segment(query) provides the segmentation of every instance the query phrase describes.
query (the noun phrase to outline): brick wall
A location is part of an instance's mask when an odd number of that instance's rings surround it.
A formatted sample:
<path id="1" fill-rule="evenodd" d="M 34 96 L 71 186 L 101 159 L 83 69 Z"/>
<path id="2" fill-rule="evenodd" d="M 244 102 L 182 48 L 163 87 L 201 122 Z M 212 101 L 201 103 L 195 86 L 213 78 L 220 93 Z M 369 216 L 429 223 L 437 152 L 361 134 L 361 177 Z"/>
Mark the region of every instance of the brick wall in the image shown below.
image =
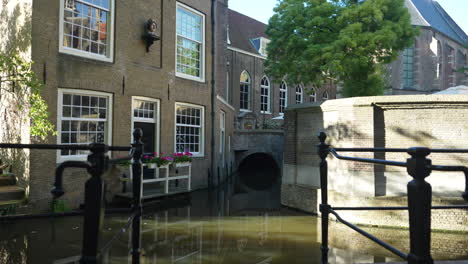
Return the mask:
<path id="1" fill-rule="evenodd" d="M 131 140 L 132 96 L 140 96 L 160 100 L 160 145 L 157 152 L 174 153 L 175 103 L 180 102 L 199 105 L 205 107 L 204 126 L 204 156 L 195 158 L 192 169 L 192 189 L 207 187 L 207 177 L 211 164 L 211 144 L 212 124 L 210 116 L 212 111 L 211 96 L 211 72 L 212 68 L 211 43 L 211 1 L 182 0 L 177 1 L 205 14 L 205 79 L 202 83 L 175 76 L 175 51 L 176 1 L 155 0 L 150 3 L 144 2 L 132 2 L 121 0 L 115 0 L 115 14 L 114 61 L 110 63 L 59 53 L 59 1 L 36 0 L 33 5 L 32 50 L 32 58 L 35 63 L 35 70 L 45 83 L 44 96 L 49 105 L 51 122 L 57 123 L 57 96 L 58 88 L 78 89 L 105 92 L 111 94 L 113 98 L 112 112 L 113 116 L 112 129 L 112 145 L 129 145 Z M 31 204 L 47 204 L 51 198 L 50 191 L 57 163 L 55 151 L 31 151 Z M 161 40 L 154 43 L 148 53 L 142 39 L 144 24 L 151 17 L 158 23 L 157 33 L 161 36 Z M 76 178 L 65 176 L 63 180 L 81 191 L 71 191 L 66 194 L 70 201 L 80 201 L 83 197 L 83 177 Z M 57 137 L 50 137 L 46 143 L 57 143 Z M 79 202 L 72 202 L 73 206 Z"/>
<path id="2" fill-rule="evenodd" d="M 327 143 L 337 147 L 371 147 L 404 148 L 419 146 L 434 148 L 468 148 L 468 128 L 463 121 L 468 113 L 468 95 L 426 95 L 424 96 L 394 96 L 366 97 L 331 100 L 320 105 L 314 104 L 292 107 L 287 110 L 285 116 L 285 151 L 283 177 L 284 190 L 282 200 L 286 204 L 312 212 L 317 212 L 316 204 L 309 203 L 305 204 L 294 194 L 294 186 L 309 188 L 312 194 L 319 186 L 318 158 L 315 147 L 318 143 L 317 134 L 325 130 L 328 136 Z M 330 204 L 340 206 L 375 206 L 406 205 L 406 185 L 411 179 L 404 168 L 385 166 L 339 160 L 328 157 L 329 174 Z M 463 173 L 452 173 L 434 172 L 426 179 L 432 186 L 434 204 L 462 204 L 461 195 L 465 182 Z M 407 226 L 406 212 L 381 213 L 380 217 L 362 212 L 358 213 L 347 213 L 345 218 L 354 222 L 374 225 Z M 447 230 L 467 230 L 468 214 L 466 210 L 450 211 L 433 211 L 433 228 Z M 432 154 L 428 157 L 437 165 L 466 165 L 468 161 L 468 154 Z M 401 161 L 405 161 L 410 155 L 399 153 L 341 153 L 345 155 Z"/>
<path id="3" fill-rule="evenodd" d="M 422 27 L 420 30 L 420 35 L 415 38 L 414 49 L 414 65 L 413 69 L 414 75 L 414 80 L 413 87 L 403 87 L 402 77 L 403 71 L 403 58 L 401 53 L 399 58 L 387 66 L 387 77 L 390 88 L 387 94 L 397 94 L 401 95 L 408 94 L 429 94 L 455 86 L 468 84 L 468 77 L 463 73 L 456 72 L 457 69 L 461 68 L 463 64 L 466 64 L 466 57 L 468 54 L 468 49 L 461 44 L 433 29 Z M 437 63 L 441 64 L 440 69 Z"/>

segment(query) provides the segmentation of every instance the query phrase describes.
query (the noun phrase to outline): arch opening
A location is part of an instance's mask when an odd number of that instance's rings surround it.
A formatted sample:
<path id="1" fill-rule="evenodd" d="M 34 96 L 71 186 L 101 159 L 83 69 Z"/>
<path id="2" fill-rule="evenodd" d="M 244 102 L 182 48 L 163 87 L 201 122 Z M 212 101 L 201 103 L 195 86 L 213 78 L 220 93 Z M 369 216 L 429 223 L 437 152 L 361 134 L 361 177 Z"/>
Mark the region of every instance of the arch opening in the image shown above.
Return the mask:
<path id="1" fill-rule="evenodd" d="M 255 153 L 250 155 L 243 159 L 238 168 L 239 175 L 239 179 L 241 183 L 250 188 L 258 191 L 267 189 L 273 186 L 280 176 L 280 171 L 279 167 L 274 159 L 271 155 L 263 153 Z"/>

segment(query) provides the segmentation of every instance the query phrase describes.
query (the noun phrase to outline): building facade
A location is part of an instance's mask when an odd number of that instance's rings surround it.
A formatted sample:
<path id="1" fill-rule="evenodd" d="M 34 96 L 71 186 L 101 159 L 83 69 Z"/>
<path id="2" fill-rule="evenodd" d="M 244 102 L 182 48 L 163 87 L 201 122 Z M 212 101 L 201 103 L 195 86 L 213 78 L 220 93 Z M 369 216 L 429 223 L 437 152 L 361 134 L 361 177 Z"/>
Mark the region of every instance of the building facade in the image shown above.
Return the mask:
<path id="1" fill-rule="evenodd" d="M 452 19 L 436 1 L 430 0 L 406 0 L 405 3 L 411 16 L 411 23 L 420 28 L 420 35 L 416 37 L 413 46 L 407 48 L 400 54 L 399 58 L 388 66 L 388 88 L 385 94 L 429 94 L 443 90 L 452 87 L 462 85 L 468 85 L 468 73 L 456 71 L 468 65 L 467 57 L 468 53 L 467 45 L 468 41 L 468 36 Z"/>
<path id="2" fill-rule="evenodd" d="M 225 114 L 224 125 L 219 124 L 221 110 L 229 111 L 221 106 L 213 109 L 214 66 L 214 21 L 223 17 L 214 13 L 228 5 L 224 1 L 194 0 L 171 1 L 157 0 L 149 4 L 145 2 L 134 3 L 118 0 L 67 0 L 51 1 L 33 0 L 26 8 L 29 13 L 29 24 L 25 27 L 29 32 L 28 52 L 34 63 L 34 71 L 44 83 L 43 97 L 49 105 L 50 119 L 56 127 L 57 135 L 51 136 L 43 143 L 58 144 L 87 144 L 92 142 L 128 146 L 132 139 L 132 129 L 141 128 L 144 134 L 145 151 L 168 154 L 188 151 L 193 153 L 191 190 L 207 187 L 213 176 L 213 152 L 225 154 L 227 143 L 220 149 L 213 133 L 221 134 L 217 128 L 232 123 Z M 52 199 L 50 193 L 57 164 L 67 160 L 86 160 L 87 153 L 78 151 L 55 151 L 33 150 L 29 153 L 30 173 L 24 187 L 28 187 L 28 205 L 34 209 L 47 207 Z M 75 208 L 82 202 L 84 183 L 88 176 L 83 169 L 67 169 L 64 176 L 65 200 L 70 207 Z M 112 171 L 108 177 L 111 195 L 119 191 L 118 172 Z M 25 1 L 10 1 L 22 9 Z M 113 158 L 127 153 L 112 153 Z M 223 138 L 227 141 L 228 137 L 225 131 Z"/>
<path id="3" fill-rule="evenodd" d="M 43 143 L 58 144 L 84 144 L 96 142 L 112 145 L 128 145 L 132 140 L 132 130 L 137 127 L 143 129 L 146 152 L 170 154 L 176 152 L 189 151 L 193 154 L 191 186 L 192 190 L 222 183 L 237 167 L 236 154 L 253 146 L 234 147 L 238 131 L 281 128 L 283 112 L 289 106 L 304 103 L 321 102 L 338 97 L 333 82 L 320 87 L 305 86 L 271 78 L 265 72 L 266 46 L 269 41 L 265 33 L 266 25 L 228 8 L 228 0 L 186 0 L 174 1 L 156 0 L 151 3 L 132 3 L 121 0 L 60 0 L 53 3 L 43 0 L 7 0 L 2 4 L 0 28 L 3 34 L 0 40 L 1 51 L 7 54 L 14 48 L 27 59 L 34 61 L 33 69 L 44 84 L 43 95 L 49 106 L 50 119 L 57 129 L 57 136 L 51 136 Z M 400 58 L 389 66 L 389 94 L 430 93 L 467 82 L 467 75 L 453 70 L 467 64 L 466 35 L 433 0 L 407 0 L 413 25 L 421 27 L 421 35 L 416 38 L 415 46 L 404 51 Z M 86 152 L 33 150 L 23 152 L 16 170 L 31 209 L 46 209 L 52 199 L 50 193 L 57 164 L 67 160 L 86 160 Z M 83 200 L 83 184 L 88 176 L 84 170 L 70 169 L 64 175 L 65 198 L 70 207 L 77 207 Z M 10 129 L 19 121 L 5 118 L 0 129 L 2 141 L 9 140 L 5 134 L 22 135 L 14 142 L 30 143 L 29 124 L 20 122 L 21 126 Z M 109 200 L 120 191 L 119 171 L 114 169 L 107 175 Z M 4 103 L 8 98 L 3 96 L 1 115 L 10 112 Z M 112 153 L 113 158 L 126 153 Z"/>
<path id="4" fill-rule="evenodd" d="M 265 73 L 264 63 L 267 57 L 266 46 L 269 41 L 265 33 L 266 25 L 258 21 L 233 10 L 228 10 L 228 17 L 226 62 L 227 68 L 225 73 L 227 84 L 224 90 L 219 91 L 220 95 L 237 111 L 236 129 L 249 129 L 277 127 L 271 120 L 276 117 L 282 116 L 284 110 L 288 105 L 315 102 L 323 102 L 324 100 L 336 98 L 336 89 L 331 83 L 322 87 L 315 87 L 289 83 L 285 80 L 275 80 Z"/>

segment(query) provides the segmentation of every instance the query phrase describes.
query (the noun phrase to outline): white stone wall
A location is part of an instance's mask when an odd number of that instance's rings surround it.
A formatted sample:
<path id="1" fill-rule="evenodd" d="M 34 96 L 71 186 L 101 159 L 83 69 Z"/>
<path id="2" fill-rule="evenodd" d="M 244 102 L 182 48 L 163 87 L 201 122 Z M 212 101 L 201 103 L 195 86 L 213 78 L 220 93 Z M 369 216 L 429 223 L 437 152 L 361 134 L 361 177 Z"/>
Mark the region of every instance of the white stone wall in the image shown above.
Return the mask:
<path id="1" fill-rule="evenodd" d="M 330 100 L 320 104 L 307 104 L 289 108 L 285 115 L 285 153 L 283 169 L 283 184 L 288 184 L 288 188 L 283 188 L 282 199 L 288 205 L 312 212 L 317 212 L 316 204 L 298 205 L 301 201 L 290 202 L 296 197 L 292 192 L 294 186 L 310 188 L 311 192 L 320 187 L 320 182 L 318 166 L 319 162 L 315 146 L 319 143 L 317 136 L 320 131 L 324 131 L 328 134 L 327 143 L 335 147 L 348 147 L 352 148 L 367 147 L 404 148 L 414 147 L 445 148 L 453 149 L 458 148 L 468 149 L 468 127 L 465 120 L 468 115 L 468 95 L 409 95 L 399 96 L 364 97 Z M 328 174 L 331 205 L 339 206 L 353 206 L 405 205 L 406 185 L 411 179 L 405 168 L 385 166 L 341 160 L 328 156 Z M 462 202 L 461 195 L 465 185 L 464 173 L 433 172 L 426 180 L 432 185 L 434 204 L 454 204 Z M 431 154 L 428 158 L 436 165 L 468 165 L 468 154 Z M 403 217 L 356 217 L 346 213 L 355 221 L 368 224 L 387 225 L 406 225 Z M 343 153 L 341 155 L 384 159 L 405 162 L 409 155 L 405 153 Z M 457 213 L 447 212 L 448 219 L 455 219 L 453 224 L 439 222 L 439 229 L 468 229 L 457 223 L 468 221 L 468 212 L 459 210 Z"/>

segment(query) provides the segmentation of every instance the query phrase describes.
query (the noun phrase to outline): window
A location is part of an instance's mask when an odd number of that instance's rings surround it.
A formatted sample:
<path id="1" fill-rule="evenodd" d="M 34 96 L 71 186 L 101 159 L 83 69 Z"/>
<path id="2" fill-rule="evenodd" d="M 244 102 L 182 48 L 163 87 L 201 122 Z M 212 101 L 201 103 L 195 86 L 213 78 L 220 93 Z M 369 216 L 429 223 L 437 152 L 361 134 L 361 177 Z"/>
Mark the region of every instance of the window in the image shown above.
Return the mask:
<path id="1" fill-rule="evenodd" d="M 80 90 L 59 89 L 58 98 L 58 115 L 57 130 L 59 131 L 58 144 L 70 144 L 76 145 L 80 144 L 101 143 L 109 144 L 111 141 L 111 110 L 112 98 L 109 94 Z M 61 150 L 58 156 L 59 160 L 80 158 L 85 159 L 89 151 L 67 150 Z"/>
<path id="2" fill-rule="evenodd" d="M 448 59 L 447 62 L 449 64 L 448 69 L 448 83 L 449 87 L 451 87 L 455 86 L 455 77 L 454 70 L 452 70 L 456 67 L 455 62 L 455 51 L 451 46 L 447 46 L 447 50 L 448 54 L 447 59 Z"/>
<path id="3" fill-rule="evenodd" d="M 220 151 L 221 159 L 221 163 L 223 168 L 224 168 L 225 160 L 225 116 L 226 116 L 224 111 L 221 111 L 220 114 L 220 143 L 219 141 L 220 146 L 219 153 Z"/>
<path id="4" fill-rule="evenodd" d="M 282 113 L 284 112 L 284 110 L 287 106 L 287 85 L 285 81 L 282 81 L 279 88 L 280 89 L 280 93 L 279 100 L 280 98 L 279 105 L 279 112 Z"/>
<path id="5" fill-rule="evenodd" d="M 61 7 L 60 20 L 60 41 L 59 48 L 60 52 L 109 62 L 113 60 L 113 48 L 114 4 L 114 0 L 60 0 Z"/>
<path id="6" fill-rule="evenodd" d="M 143 132 L 143 136 L 142 140 L 145 144 L 145 152 L 149 153 L 158 152 L 159 144 L 159 101 L 155 99 L 148 98 L 142 97 L 132 97 L 132 131 L 136 128 L 140 128 Z"/>
<path id="7" fill-rule="evenodd" d="M 176 47 L 176 76 L 200 81 L 204 81 L 204 41 L 205 16 L 201 13 L 191 8 L 177 2 L 176 27 L 176 36 L 177 40 Z"/>
<path id="8" fill-rule="evenodd" d="M 312 88 L 312 89 L 309 99 L 310 97 L 310 102 L 316 102 L 316 92 L 315 88 Z"/>
<path id="9" fill-rule="evenodd" d="M 322 96 L 322 100 L 324 101 L 329 99 L 329 96 L 327 92 L 325 91 Z"/>
<path id="10" fill-rule="evenodd" d="M 403 88 L 413 88 L 414 78 L 414 49 L 415 48 L 411 47 L 410 48 L 406 48 L 403 52 L 403 74 L 402 78 L 403 84 Z"/>
<path id="11" fill-rule="evenodd" d="M 267 77 L 263 77 L 261 81 L 261 103 L 260 105 L 262 114 L 263 113 L 269 113 L 270 111 L 270 85 L 269 81 Z"/>
<path id="12" fill-rule="evenodd" d="M 240 79 L 240 110 L 249 110 L 250 108 L 250 99 L 249 95 L 250 91 L 250 86 L 251 82 L 250 75 L 245 71 L 244 70 L 241 74 Z"/>
<path id="13" fill-rule="evenodd" d="M 442 52 L 442 47 L 440 41 L 438 41 L 437 44 L 437 59 L 436 74 L 436 78 L 439 79 L 442 72 L 442 63 L 443 59 Z"/>
<path id="14" fill-rule="evenodd" d="M 296 88 L 296 104 L 299 104 L 303 102 L 303 88 L 299 85 L 297 85 Z"/>
<path id="15" fill-rule="evenodd" d="M 226 102 L 229 103 L 229 89 L 230 83 L 229 72 L 226 72 L 226 77 L 225 98 Z"/>
<path id="16" fill-rule="evenodd" d="M 194 156 L 203 156 L 203 145 L 204 139 L 203 137 L 204 133 L 203 129 L 204 119 L 204 107 L 190 104 L 176 103 L 176 124 L 175 147 L 175 152 L 183 152 L 188 151 L 194 154 Z"/>

